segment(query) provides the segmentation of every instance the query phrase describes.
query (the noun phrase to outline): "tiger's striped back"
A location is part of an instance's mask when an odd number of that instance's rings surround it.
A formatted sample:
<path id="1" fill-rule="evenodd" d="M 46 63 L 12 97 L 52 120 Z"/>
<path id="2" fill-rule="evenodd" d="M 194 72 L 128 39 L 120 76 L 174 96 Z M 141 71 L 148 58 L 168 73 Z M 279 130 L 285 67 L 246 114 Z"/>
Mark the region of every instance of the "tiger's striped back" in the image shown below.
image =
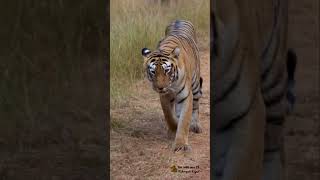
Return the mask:
<path id="1" fill-rule="evenodd" d="M 200 79 L 200 65 L 199 50 L 197 45 L 196 34 L 194 27 L 191 22 L 183 20 L 178 20 L 169 24 L 166 29 L 165 34 L 165 38 L 159 42 L 158 48 L 161 52 L 165 53 L 172 52 L 173 48 L 177 46 L 181 46 L 183 49 L 188 55 L 188 63 L 192 64 L 197 77 L 198 82 Z"/>
<path id="2" fill-rule="evenodd" d="M 182 20 L 177 20 L 168 25 L 165 31 L 165 38 L 161 41 L 159 43 L 158 48 L 161 52 L 165 53 L 169 53 L 172 52 L 173 48 L 180 46 L 193 57 L 196 62 L 200 61 L 199 60 L 199 50 L 197 46 L 196 33 L 194 27 L 191 22 Z"/>

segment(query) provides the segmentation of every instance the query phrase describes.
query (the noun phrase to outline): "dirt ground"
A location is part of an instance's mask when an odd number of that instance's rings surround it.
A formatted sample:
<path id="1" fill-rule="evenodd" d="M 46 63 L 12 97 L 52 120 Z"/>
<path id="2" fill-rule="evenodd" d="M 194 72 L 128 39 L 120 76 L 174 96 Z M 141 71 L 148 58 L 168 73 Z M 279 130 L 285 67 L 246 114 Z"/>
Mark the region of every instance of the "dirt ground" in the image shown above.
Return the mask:
<path id="1" fill-rule="evenodd" d="M 112 124 L 115 130 L 111 130 L 110 150 L 111 164 L 110 168 L 111 174 L 111 179 L 178 179 L 209 179 L 210 173 L 210 139 L 209 128 L 210 110 L 209 106 L 210 102 L 209 62 L 209 49 L 200 51 L 201 63 L 201 75 L 203 78 L 203 96 L 200 100 L 200 122 L 204 131 L 200 134 L 189 133 L 189 143 L 192 148 L 192 152 L 187 154 L 178 153 L 174 154 L 171 151 L 172 140 L 168 140 L 166 134 L 166 125 L 162 118 L 163 116 L 158 95 L 152 89 L 147 80 L 143 80 L 137 84 L 134 91 L 137 92 L 129 99 L 127 104 L 115 110 L 111 110 L 111 117 L 115 120 Z M 173 172 L 175 168 L 178 172 Z"/>
<path id="2" fill-rule="evenodd" d="M 319 34 L 319 0 L 307 0 L 303 1 L 299 0 L 289 0 L 289 46 L 296 50 L 298 58 L 296 77 L 297 84 L 296 85 L 297 100 L 294 112 L 289 118 L 287 118 L 285 130 L 285 144 L 287 164 L 287 180 L 320 180 L 320 96 L 319 98 L 320 90 L 319 85 L 320 79 Z"/>

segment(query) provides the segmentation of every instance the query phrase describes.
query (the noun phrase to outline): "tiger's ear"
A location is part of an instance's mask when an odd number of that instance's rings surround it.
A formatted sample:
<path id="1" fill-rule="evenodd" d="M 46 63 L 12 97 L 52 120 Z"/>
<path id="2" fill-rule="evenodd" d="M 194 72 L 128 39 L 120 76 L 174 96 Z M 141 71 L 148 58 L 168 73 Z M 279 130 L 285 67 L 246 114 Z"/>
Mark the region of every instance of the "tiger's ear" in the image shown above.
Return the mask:
<path id="1" fill-rule="evenodd" d="M 141 52 L 142 54 L 142 56 L 146 57 L 147 55 L 151 53 L 151 51 L 147 48 L 143 48 Z"/>
<path id="2" fill-rule="evenodd" d="M 180 49 L 181 48 L 177 47 L 172 51 L 172 53 L 174 57 L 174 58 L 178 58 L 180 53 Z"/>

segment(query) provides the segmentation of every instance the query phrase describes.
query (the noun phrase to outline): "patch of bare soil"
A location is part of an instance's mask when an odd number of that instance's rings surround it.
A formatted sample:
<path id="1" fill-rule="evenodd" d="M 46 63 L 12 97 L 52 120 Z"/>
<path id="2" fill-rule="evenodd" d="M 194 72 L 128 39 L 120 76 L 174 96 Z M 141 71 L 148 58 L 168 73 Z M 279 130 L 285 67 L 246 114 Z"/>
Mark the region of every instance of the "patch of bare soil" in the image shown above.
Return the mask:
<path id="1" fill-rule="evenodd" d="M 110 139 L 111 179 L 205 179 L 209 179 L 210 173 L 210 135 L 209 131 L 210 123 L 210 93 L 209 89 L 210 85 L 210 77 L 209 50 L 200 51 L 201 63 L 201 75 L 203 78 L 203 96 L 200 100 L 200 122 L 203 128 L 202 134 L 197 134 L 190 132 L 189 137 L 189 143 L 192 147 L 192 151 L 186 154 L 180 153 L 173 153 L 171 147 L 173 141 L 167 138 L 166 126 L 163 115 L 158 94 L 153 91 L 147 80 L 143 80 L 134 86 L 134 94 L 128 99 L 126 104 L 116 109 L 111 109 L 111 130 Z"/>

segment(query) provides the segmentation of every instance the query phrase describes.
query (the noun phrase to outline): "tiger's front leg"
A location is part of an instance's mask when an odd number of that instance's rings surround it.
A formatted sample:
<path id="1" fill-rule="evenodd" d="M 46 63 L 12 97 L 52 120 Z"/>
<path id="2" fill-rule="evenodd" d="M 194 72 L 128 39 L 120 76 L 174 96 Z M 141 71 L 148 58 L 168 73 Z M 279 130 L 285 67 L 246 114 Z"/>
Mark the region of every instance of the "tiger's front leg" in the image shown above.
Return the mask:
<path id="1" fill-rule="evenodd" d="M 175 109 L 174 102 L 175 100 L 174 95 L 170 94 L 166 94 L 164 95 L 160 95 L 160 100 L 166 123 L 168 128 L 168 138 L 172 139 L 173 138 L 175 137 L 175 132 L 176 134 L 178 120 L 175 114 Z"/>
<path id="2" fill-rule="evenodd" d="M 178 124 L 174 145 L 173 150 L 176 152 L 181 150 L 186 151 L 191 151 L 191 147 L 188 143 L 188 138 L 190 125 L 192 117 L 192 110 L 193 96 L 191 91 L 190 89 L 187 96 L 180 99 L 176 102 L 176 112 L 178 119 Z"/>

